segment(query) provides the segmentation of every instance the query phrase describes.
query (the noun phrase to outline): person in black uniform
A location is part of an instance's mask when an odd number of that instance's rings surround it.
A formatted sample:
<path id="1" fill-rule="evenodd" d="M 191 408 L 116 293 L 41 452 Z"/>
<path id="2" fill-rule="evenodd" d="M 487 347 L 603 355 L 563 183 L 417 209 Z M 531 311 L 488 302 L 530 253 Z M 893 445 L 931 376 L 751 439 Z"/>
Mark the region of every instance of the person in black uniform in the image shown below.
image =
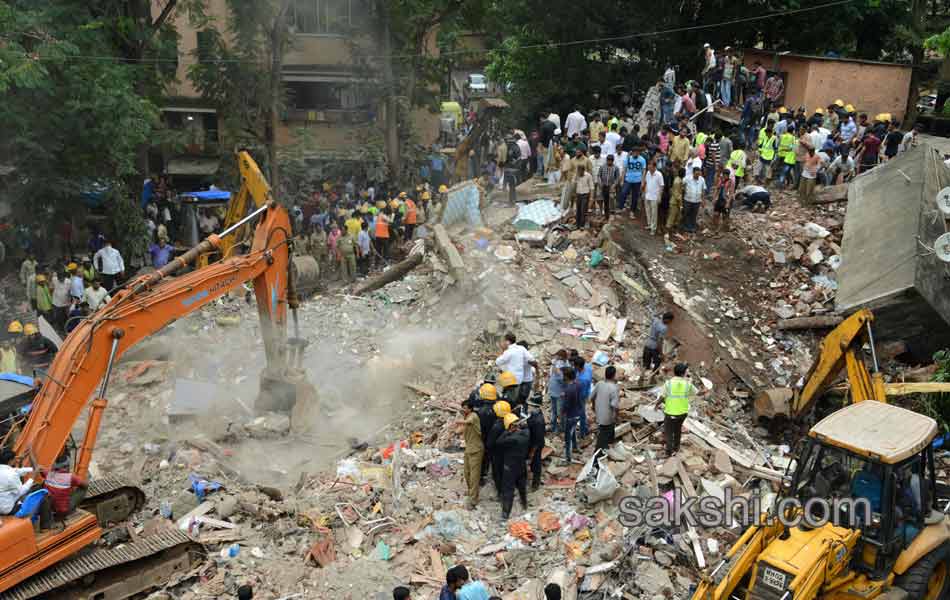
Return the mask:
<path id="1" fill-rule="evenodd" d="M 469 401 L 474 406 L 479 418 L 483 446 L 487 451 L 488 445 L 488 438 L 493 425 L 498 419 L 494 413 L 493 406 L 497 398 L 497 394 L 494 385 L 489 383 L 485 383 L 477 390 L 473 393 L 477 395 L 474 401 L 470 395 Z M 482 461 L 480 485 L 484 485 L 486 476 L 490 467 L 490 461 L 487 454 Z"/>
<path id="2" fill-rule="evenodd" d="M 527 511 L 527 476 L 526 461 L 529 453 L 530 437 L 527 430 L 521 429 L 519 418 L 514 414 L 507 414 L 504 420 L 506 430 L 499 438 L 495 445 L 500 451 L 503 457 L 503 471 L 501 487 L 502 517 L 504 521 L 508 519 L 513 505 L 515 488 L 517 488 L 522 508 Z"/>
<path id="3" fill-rule="evenodd" d="M 538 490 L 541 484 L 541 476 L 542 464 L 541 459 L 542 451 L 545 445 L 545 435 L 546 425 L 543 413 L 541 409 L 541 395 L 536 395 L 528 400 L 528 405 L 530 412 L 527 421 L 527 429 L 529 433 L 529 443 L 530 441 L 528 461 L 529 459 L 532 476 L 532 491 Z"/>
<path id="4" fill-rule="evenodd" d="M 510 414 L 510 404 L 505 401 L 497 401 L 494 406 L 494 413 L 496 418 L 491 427 L 485 442 L 486 455 L 491 463 L 493 481 L 497 492 L 500 496 L 502 488 L 502 480 L 504 455 L 498 443 L 499 439 L 505 431 L 503 421 L 504 417 Z"/>
<path id="5" fill-rule="evenodd" d="M 40 369 L 44 370 L 48 369 L 57 352 L 57 348 L 53 342 L 41 334 L 38 329 L 34 324 L 28 324 L 23 327 L 25 336 L 17 349 L 17 355 L 21 357 L 32 374 L 32 369 Z"/>

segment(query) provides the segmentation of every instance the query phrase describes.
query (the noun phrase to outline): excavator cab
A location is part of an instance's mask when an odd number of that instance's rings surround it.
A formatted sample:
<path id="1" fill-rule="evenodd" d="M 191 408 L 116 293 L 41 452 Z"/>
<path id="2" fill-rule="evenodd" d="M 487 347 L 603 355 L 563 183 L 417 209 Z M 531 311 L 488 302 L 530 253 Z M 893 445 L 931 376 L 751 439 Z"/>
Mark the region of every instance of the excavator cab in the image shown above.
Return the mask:
<path id="1" fill-rule="evenodd" d="M 938 510 L 938 496 L 932 443 L 938 427 L 933 419 L 899 407 L 869 400 L 843 408 L 814 425 L 782 484 L 782 493 L 759 523 L 749 528 L 721 562 L 705 574 L 692 600 L 765 600 L 870 598 L 920 600 L 935 600 L 950 596 L 950 518 Z"/>

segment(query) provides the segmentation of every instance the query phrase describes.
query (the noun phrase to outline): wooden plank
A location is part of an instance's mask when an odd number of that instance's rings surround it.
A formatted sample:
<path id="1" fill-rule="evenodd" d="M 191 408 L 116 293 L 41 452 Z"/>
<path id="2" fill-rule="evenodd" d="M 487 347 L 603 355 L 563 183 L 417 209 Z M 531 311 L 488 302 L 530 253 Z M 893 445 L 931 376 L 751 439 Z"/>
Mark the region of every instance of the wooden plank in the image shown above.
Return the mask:
<path id="1" fill-rule="evenodd" d="M 897 396 L 918 393 L 946 393 L 950 392 L 950 382 L 924 382 L 922 383 L 885 383 L 885 391 L 887 396 Z"/>
<path id="2" fill-rule="evenodd" d="M 237 528 L 237 525 L 233 523 L 205 516 L 197 516 L 193 519 L 199 523 L 220 529 L 233 529 Z"/>
<path id="3" fill-rule="evenodd" d="M 190 511 L 177 520 L 178 527 L 183 530 L 188 530 L 188 525 L 193 518 L 203 516 L 212 511 L 215 507 L 215 503 L 210 501 L 205 501 Z"/>
<path id="4" fill-rule="evenodd" d="M 240 527 L 230 530 L 225 530 L 203 533 L 199 534 L 197 541 L 204 545 L 210 545 L 242 541 L 246 537 L 242 529 Z"/>
<path id="5" fill-rule="evenodd" d="M 655 465 L 652 459 L 648 458 L 645 462 L 648 464 L 651 489 L 651 494 L 655 497 L 659 496 L 659 486 L 657 478 L 657 474 Z"/>
<path id="6" fill-rule="evenodd" d="M 687 524 L 687 535 L 690 539 L 695 558 L 696 558 L 698 568 L 703 570 L 706 566 L 706 561 L 698 535 L 695 529 L 692 525 Z"/>
<path id="7" fill-rule="evenodd" d="M 688 473 L 681 460 L 678 464 L 677 474 L 688 497 L 696 497 L 697 495 L 696 491 L 691 481 Z"/>
<path id="8" fill-rule="evenodd" d="M 438 581 L 443 581 L 447 575 L 442 560 L 442 556 L 438 549 L 434 548 L 431 548 L 429 553 L 431 565 L 431 576 Z"/>
<path id="9" fill-rule="evenodd" d="M 746 468 L 751 468 L 756 465 L 757 458 L 734 448 L 725 442 L 719 439 L 711 429 L 702 423 L 693 419 L 688 417 L 684 423 L 689 432 L 696 435 L 707 443 L 715 448 L 724 450 L 736 464 Z"/>

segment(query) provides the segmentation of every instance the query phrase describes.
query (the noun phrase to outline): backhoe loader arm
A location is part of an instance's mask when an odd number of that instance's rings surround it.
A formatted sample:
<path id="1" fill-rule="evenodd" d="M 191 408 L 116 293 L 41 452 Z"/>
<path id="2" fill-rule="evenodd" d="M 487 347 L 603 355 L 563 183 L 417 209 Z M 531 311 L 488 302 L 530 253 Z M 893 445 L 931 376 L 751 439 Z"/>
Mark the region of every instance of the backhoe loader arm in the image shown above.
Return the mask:
<path id="1" fill-rule="evenodd" d="M 31 462 L 39 468 L 49 468 L 60 453 L 83 408 L 92 399 L 88 422 L 74 471 L 82 477 L 87 473 L 105 403 L 105 389 L 113 363 L 135 344 L 179 318 L 195 311 L 248 281 L 254 284 L 269 369 L 286 369 L 286 336 L 287 306 L 296 307 L 296 299 L 289 277 L 291 227 L 287 211 L 272 202 L 252 214 L 259 219 L 251 251 L 246 255 L 228 258 L 174 279 L 164 279 L 220 244 L 220 237 L 213 235 L 159 271 L 138 277 L 117 293 L 110 303 L 79 324 L 64 342 L 34 400 L 30 416 L 16 443 L 15 450 L 20 463 Z M 101 381 L 102 387 L 93 395 Z"/>
<path id="2" fill-rule="evenodd" d="M 805 384 L 800 393 L 794 397 L 791 408 L 791 417 L 797 418 L 808 412 L 823 392 L 827 389 L 842 370 L 846 368 L 853 402 L 858 402 L 869 399 L 886 402 L 883 381 L 879 372 L 870 374 L 860 355 L 861 347 L 870 330 L 870 325 L 873 321 L 873 315 L 870 310 L 865 308 L 856 312 L 842 322 L 822 340 L 819 346 L 817 358 L 805 377 Z"/>
<path id="3" fill-rule="evenodd" d="M 237 153 L 238 164 L 243 184 L 238 192 L 230 203 L 223 224 L 223 229 L 227 230 L 247 216 L 248 200 L 254 203 L 255 208 L 260 208 L 272 200 L 271 189 L 256 163 L 247 151 L 242 150 Z M 223 258 L 231 256 L 233 247 L 245 238 L 249 225 L 244 225 L 221 237 L 220 251 Z"/>

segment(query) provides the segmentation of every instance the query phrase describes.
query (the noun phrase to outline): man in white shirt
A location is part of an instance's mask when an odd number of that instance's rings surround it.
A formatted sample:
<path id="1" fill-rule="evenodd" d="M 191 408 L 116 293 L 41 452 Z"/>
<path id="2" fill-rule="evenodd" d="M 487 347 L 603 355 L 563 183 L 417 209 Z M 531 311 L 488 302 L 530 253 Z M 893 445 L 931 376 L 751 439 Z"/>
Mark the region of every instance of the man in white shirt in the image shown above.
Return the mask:
<path id="1" fill-rule="evenodd" d="M 648 169 L 643 179 L 643 193 L 645 200 L 645 207 L 647 226 L 651 234 L 655 234 L 657 229 L 658 207 L 664 184 L 663 175 L 656 168 L 656 164 L 655 160 L 651 160 L 648 165 Z"/>
<path id="2" fill-rule="evenodd" d="M 25 482 L 20 481 L 22 476 L 32 473 L 33 469 L 29 467 L 17 468 L 8 465 L 16 457 L 11 450 L 5 448 L 0 454 L 0 460 L 4 464 L 0 464 L 0 514 L 9 515 L 14 513 L 18 501 L 32 488 L 34 481 L 32 477 Z"/>
<path id="3" fill-rule="evenodd" d="M 586 119 L 580 111 L 580 107 L 576 106 L 574 111 L 567 116 L 565 124 L 568 139 L 570 139 L 576 134 L 581 134 L 588 127 Z"/>
<path id="4" fill-rule="evenodd" d="M 548 120 L 556 124 L 556 128 L 561 130 L 561 120 L 559 115 L 555 113 L 551 113 L 547 116 Z"/>
<path id="5" fill-rule="evenodd" d="M 103 305 L 109 302 L 111 298 L 107 290 L 100 285 L 99 279 L 94 279 L 91 286 L 85 289 L 83 297 L 83 301 L 88 305 L 90 310 L 94 312 L 100 308 Z"/>
<path id="6" fill-rule="evenodd" d="M 497 357 L 495 363 L 501 372 L 507 371 L 513 374 L 518 384 L 522 383 L 524 376 L 525 352 L 524 348 L 516 344 L 516 338 L 513 333 L 508 332 L 505 336 L 501 343 L 503 351 L 501 355 Z"/>
<path id="7" fill-rule="evenodd" d="M 52 282 L 53 326 L 63 332 L 68 317 L 69 307 L 71 303 L 70 296 L 71 283 L 68 274 L 64 277 L 60 277 L 57 273 L 54 272 Z"/>
<path id="8" fill-rule="evenodd" d="M 900 153 L 905 152 L 913 147 L 916 147 L 918 142 L 918 134 L 920 130 L 920 125 L 915 124 L 913 129 L 904 134 L 899 150 Z"/>
<path id="9" fill-rule="evenodd" d="M 616 157 L 617 153 L 617 149 L 621 143 L 622 139 L 618 131 L 618 124 L 614 122 L 605 137 L 605 141 L 602 148 L 602 153 L 605 157 L 608 155 L 613 155 Z"/>
<path id="10" fill-rule="evenodd" d="M 112 247 L 111 241 L 107 239 L 104 243 L 104 246 L 94 255 L 93 262 L 96 269 L 102 276 L 102 281 L 104 286 L 108 291 L 112 291 L 116 287 L 117 279 L 123 275 L 125 267 L 123 259 L 119 251 Z"/>
<path id="11" fill-rule="evenodd" d="M 687 177 L 684 183 L 684 229 L 689 233 L 695 233 L 697 226 L 696 220 L 706 189 L 706 184 L 705 180 L 702 176 L 702 168 L 693 166 L 691 176 Z"/>

